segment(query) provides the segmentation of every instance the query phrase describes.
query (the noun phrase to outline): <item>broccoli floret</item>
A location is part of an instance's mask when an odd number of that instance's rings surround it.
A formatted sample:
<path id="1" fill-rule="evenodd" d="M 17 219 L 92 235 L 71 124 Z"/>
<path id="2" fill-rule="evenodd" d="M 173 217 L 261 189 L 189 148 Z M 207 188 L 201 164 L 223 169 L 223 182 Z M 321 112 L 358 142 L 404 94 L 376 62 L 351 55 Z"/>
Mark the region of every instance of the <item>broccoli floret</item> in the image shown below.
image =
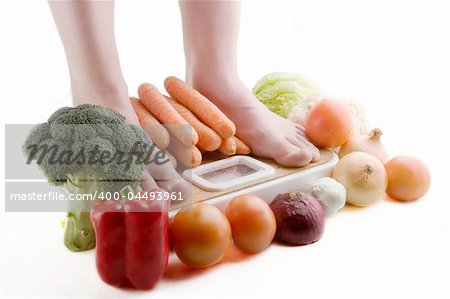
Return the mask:
<path id="1" fill-rule="evenodd" d="M 76 107 L 64 107 L 56 111 L 51 115 L 46 123 L 35 126 L 30 132 L 23 146 L 23 150 L 29 161 L 35 160 L 46 176 L 49 183 L 58 186 L 64 186 L 69 192 L 79 194 L 93 194 L 103 192 L 118 192 L 127 186 L 136 189 L 139 185 L 144 168 L 144 164 L 136 163 L 135 151 L 150 148 L 151 142 L 146 133 L 140 128 L 127 124 L 125 118 L 115 110 L 95 105 L 84 104 Z M 67 247 L 73 251 L 87 250 L 95 247 L 95 235 L 89 216 L 89 211 L 93 204 L 92 202 L 77 201 L 76 206 L 69 207 L 64 241 Z"/>
<path id="2" fill-rule="evenodd" d="M 36 125 L 32 127 L 24 143 L 23 150 L 24 154 L 28 157 L 33 149 L 33 147 L 28 147 L 28 145 L 34 145 L 42 143 L 44 140 L 51 139 L 50 127 L 47 123 L 43 123 L 43 124 Z"/>
<path id="3" fill-rule="evenodd" d="M 56 186 L 64 186 L 68 178 L 68 174 L 74 171 L 74 165 L 71 165 L 70 161 L 67 161 L 67 156 L 72 152 L 71 148 L 67 145 L 62 143 L 56 139 L 47 139 L 41 142 L 37 148 L 36 161 L 39 167 L 44 173 L 46 177 L 49 184 Z"/>
<path id="4" fill-rule="evenodd" d="M 61 115 L 72 110 L 73 107 L 62 107 L 54 112 L 49 118 L 47 122 L 49 123 L 53 123 L 55 119 L 59 117 Z"/>
<path id="5" fill-rule="evenodd" d="M 125 124 L 126 122 L 125 117 L 116 111 L 111 109 L 100 106 L 88 104 L 83 104 L 74 108 L 70 107 L 64 107 L 58 110 L 49 118 L 48 123 L 63 124 Z M 77 113 L 74 113 L 73 109 L 76 109 Z"/>

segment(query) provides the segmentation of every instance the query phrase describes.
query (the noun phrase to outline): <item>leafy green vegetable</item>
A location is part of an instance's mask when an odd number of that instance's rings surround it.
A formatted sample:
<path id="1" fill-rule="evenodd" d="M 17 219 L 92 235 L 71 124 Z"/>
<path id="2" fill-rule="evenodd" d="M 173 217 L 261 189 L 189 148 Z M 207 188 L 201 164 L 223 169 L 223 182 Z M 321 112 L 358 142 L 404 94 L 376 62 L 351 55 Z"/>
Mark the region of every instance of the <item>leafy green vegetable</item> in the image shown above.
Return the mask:
<path id="1" fill-rule="evenodd" d="M 320 88 L 314 83 L 302 75 L 293 73 L 277 72 L 278 73 L 273 73 L 263 76 L 256 84 L 253 89 L 254 95 L 271 111 L 287 119 L 289 113 L 293 107 L 298 105 L 301 101 L 306 99 L 310 96 L 316 95 L 320 93 Z"/>

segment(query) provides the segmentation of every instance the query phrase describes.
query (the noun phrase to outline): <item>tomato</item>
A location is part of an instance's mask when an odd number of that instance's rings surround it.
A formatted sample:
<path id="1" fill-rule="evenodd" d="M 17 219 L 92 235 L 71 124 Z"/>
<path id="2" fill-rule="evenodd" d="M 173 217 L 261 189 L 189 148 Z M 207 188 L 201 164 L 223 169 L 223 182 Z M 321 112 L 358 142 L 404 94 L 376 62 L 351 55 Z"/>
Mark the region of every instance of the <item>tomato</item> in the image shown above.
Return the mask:
<path id="1" fill-rule="evenodd" d="M 196 267 L 205 267 L 210 266 L 220 261 L 225 254 L 231 242 L 231 227 L 225 215 L 218 209 L 214 206 L 202 203 L 198 203 L 183 209 L 178 212 L 173 219 L 170 226 L 170 234 L 172 246 L 179 259 L 185 264 Z"/>
<path id="2" fill-rule="evenodd" d="M 346 143 L 351 134 L 352 128 L 352 121 L 350 113 L 345 104 L 340 101 L 332 99 L 324 99 L 315 104 L 308 114 L 305 121 L 305 127 L 306 133 L 314 145 L 327 148 L 330 147 L 337 147 Z"/>
<path id="3" fill-rule="evenodd" d="M 423 196 L 428 190 L 430 185 L 431 179 L 429 171 L 426 165 L 421 161 L 413 157 L 405 156 L 399 156 L 392 159 L 385 164 L 385 166 L 388 176 L 388 181 L 387 194 L 392 198 L 401 201 L 410 201 L 415 200 Z"/>
<path id="4" fill-rule="evenodd" d="M 233 240 L 236 246 L 245 252 L 250 253 L 257 253 L 263 251 L 272 241 L 276 232 L 276 219 L 269 205 L 262 199 L 254 195 L 242 195 L 235 198 L 228 203 L 226 210 L 226 214 L 231 226 Z"/>

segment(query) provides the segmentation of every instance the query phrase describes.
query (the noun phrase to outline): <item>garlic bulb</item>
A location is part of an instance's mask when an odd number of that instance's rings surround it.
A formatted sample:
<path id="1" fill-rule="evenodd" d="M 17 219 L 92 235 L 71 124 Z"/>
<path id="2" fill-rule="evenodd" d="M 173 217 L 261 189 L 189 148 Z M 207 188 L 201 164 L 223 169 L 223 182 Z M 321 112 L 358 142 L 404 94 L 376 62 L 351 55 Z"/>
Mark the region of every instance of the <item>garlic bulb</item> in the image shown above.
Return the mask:
<path id="1" fill-rule="evenodd" d="M 318 200 L 322 206 L 325 212 L 326 217 L 329 217 L 333 215 L 338 211 L 344 207 L 346 200 L 346 191 L 345 187 L 334 179 L 329 177 L 323 177 L 314 183 L 310 190 L 310 194 Z"/>

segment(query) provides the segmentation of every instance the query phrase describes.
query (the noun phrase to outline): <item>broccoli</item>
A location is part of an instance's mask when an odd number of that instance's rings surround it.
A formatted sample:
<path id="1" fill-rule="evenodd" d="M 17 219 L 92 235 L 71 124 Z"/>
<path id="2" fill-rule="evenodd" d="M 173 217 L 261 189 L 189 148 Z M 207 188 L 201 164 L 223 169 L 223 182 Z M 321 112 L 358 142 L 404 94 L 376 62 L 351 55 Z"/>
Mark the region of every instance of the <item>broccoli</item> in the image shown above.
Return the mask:
<path id="1" fill-rule="evenodd" d="M 78 200 L 70 201 L 65 228 L 64 242 L 67 248 L 73 251 L 79 251 L 91 249 L 95 246 L 95 234 L 90 219 L 90 210 L 101 192 L 117 193 L 126 190 L 135 190 L 140 183 L 144 167 L 143 163 L 139 162 L 139 155 L 151 145 L 151 141 L 142 129 L 128 124 L 121 114 L 111 109 L 89 104 L 84 104 L 76 107 L 64 107 L 54 112 L 46 123 L 36 125 L 30 132 L 23 146 L 23 150 L 28 159 L 27 164 L 34 160 L 46 176 L 49 184 L 56 186 L 64 186 L 70 193 L 75 194 L 91 195 L 92 200 Z"/>

